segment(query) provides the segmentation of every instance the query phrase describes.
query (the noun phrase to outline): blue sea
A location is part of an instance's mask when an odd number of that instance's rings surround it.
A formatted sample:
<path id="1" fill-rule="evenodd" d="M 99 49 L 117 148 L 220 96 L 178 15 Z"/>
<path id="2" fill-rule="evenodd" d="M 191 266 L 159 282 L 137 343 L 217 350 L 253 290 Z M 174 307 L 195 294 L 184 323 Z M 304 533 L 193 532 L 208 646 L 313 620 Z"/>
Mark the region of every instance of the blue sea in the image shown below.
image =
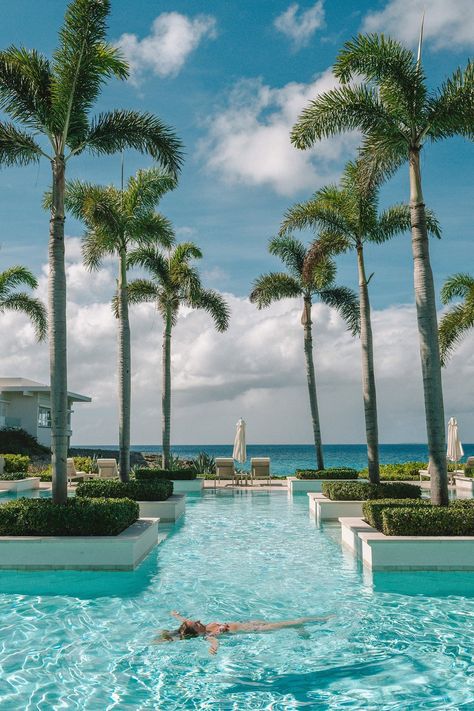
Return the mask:
<path id="1" fill-rule="evenodd" d="M 251 457 L 266 456 L 270 457 L 272 473 L 284 475 L 291 474 L 298 468 L 316 468 L 315 451 L 313 445 L 267 445 L 261 444 L 255 445 L 249 444 L 247 448 L 248 465 Z M 345 445 L 324 445 L 325 467 L 344 466 L 361 469 L 367 466 L 367 449 L 365 444 L 353 444 Z M 426 444 L 381 444 L 380 449 L 380 457 L 381 463 L 402 463 L 408 461 L 416 461 L 427 462 L 428 452 Z M 203 451 L 214 457 L 232 457 L 233 444 L 208 445 L 176 445 L 171 448 L 174 455 L 187 459 L 193 458 Z M 155 453 L 161 453 L 161 447 L 154 445 L 135 445 L 131 448 L 136 451 Z M 466 456 L 474 455 L 474 444 L 463 444 Z M 97 445 L 97 448 L 108 449 L 117 449 L 116 445 Z"/>

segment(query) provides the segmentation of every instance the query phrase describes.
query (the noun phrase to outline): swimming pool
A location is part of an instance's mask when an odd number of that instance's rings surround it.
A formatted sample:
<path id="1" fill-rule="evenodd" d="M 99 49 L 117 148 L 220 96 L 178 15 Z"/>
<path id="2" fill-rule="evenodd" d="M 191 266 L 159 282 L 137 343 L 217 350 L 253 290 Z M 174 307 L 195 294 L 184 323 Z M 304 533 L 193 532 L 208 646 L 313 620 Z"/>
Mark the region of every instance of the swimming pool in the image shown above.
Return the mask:
<path id="1" fill-rule="evenodd" d="M 370 578 L 339 544 L 337 525 L 319 529 L 309 517 L 307 496 L 288 497 L 284 492 L 210 492 L 188 499 L 186 519 L 166 531 L 167 537 L 134 573 L 88 573 L 80 572 L 30 573 L 0 572 L 0 705 L 1 711 L 67 709 L 93 710 L 124 709 L 238 709 L 362 709 L 367 710 L 474 709 L 474 578 L 473 574 L 435 573 L 382 573 Z M 203 639 L 155 646 L 150 643 L 157 629 L 174 626 L 169 610 L 206 620 L 283 620 L 303 616 L 332 615 L 326 623 L 306 626 L 306 635 L 288 629 L 268 634 L 222 638 L 218 656 L 210 657 Z"/>

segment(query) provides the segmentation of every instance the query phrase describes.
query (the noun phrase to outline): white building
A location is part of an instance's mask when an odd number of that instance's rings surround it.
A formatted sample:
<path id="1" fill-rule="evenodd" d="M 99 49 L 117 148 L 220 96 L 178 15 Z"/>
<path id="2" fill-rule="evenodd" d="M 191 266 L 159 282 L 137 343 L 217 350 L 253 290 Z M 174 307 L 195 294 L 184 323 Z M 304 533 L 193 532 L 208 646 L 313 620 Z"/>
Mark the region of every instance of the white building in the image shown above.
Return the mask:
<path id="1" fill-rule="evenodd" d="M 0 378 L 0 427 L 16 427 L 24 429 L 30 434 L 37 438 L 38 442 L 47 447 L 51 447 L 51 411 L 50 386 L 22 378 Z M 72 434 L 71 423 L 72 406 L 74 402 L 91 402 L 91 398 L 77 393 L 68 392 L 68 408 L 69 438 Z"/>

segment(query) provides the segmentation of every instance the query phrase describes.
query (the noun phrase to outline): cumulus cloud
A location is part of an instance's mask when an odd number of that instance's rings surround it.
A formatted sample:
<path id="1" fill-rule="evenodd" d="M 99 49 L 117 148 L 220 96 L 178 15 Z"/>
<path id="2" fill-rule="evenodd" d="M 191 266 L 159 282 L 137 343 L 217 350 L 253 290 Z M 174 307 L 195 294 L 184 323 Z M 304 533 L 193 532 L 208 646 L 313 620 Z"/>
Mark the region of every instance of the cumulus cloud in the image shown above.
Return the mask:
<path id="1" fill-rule="evenodd" d="M 177 12 L 164 12 L 155 18 L 149 35 L 140 40 L 136 34 L 126 33 L 121 36 L 117 43 L 129 62 L 131 71 L 132 81 L 138 82 L 145 72 L 149 71 L 161 77 L 174 76 L 178 74 L 189 56 L 205 38 L 214 39 L 217 35 L 216 19 L 209 15 L 198 15 L 192 18 Z"/>
<path id="2" fill-rule="evenodd" d="M 268 185 L 282 195 L 292 195 L 302 189 L 314 190 L 328 181 L 336 180 L 342 162 L 356 146 L 357 139 L 354 133 L 320 141 L 313 150 L 299 151 L 290 142 L 290 132 L 302 109 L 319 94 L 337 85 L 331 70 L 327 70 L 308 84 L 292 82 L 280 88 L 272 88 L 258 79 L 242 80 L 235 85 L 225 106 L 216 112 L 208 121 L 208 133 L 199 146 L 200 155 L 205 159 L 209 169 L 218 173 L 230 182 L 252 185 Z"/>
<path id="3" fill-rule="evenodd" d="M 207 314 L 183 309 L 173 333 L 173 413 L 172 430 L 174 443 L 215 443 L 231 441 L 238 415 L 247 420 L 251 442 L 302 443 L 311 439 L 299 302 L 289 300 L 259 311 L 245 299 L 227 293 L 232 315 L 230 330 L 224 334 L 216 333 Z M 117 438 L 116 325 L 109 303 L 115 286 L 115 264 L 109 261 L 99 273 L 88 274 L 79 262 L 77 241 L 67 240 L 69 292 L 68 315 L 69 389 L 92 396 L 92 404 L 76 404 L 73 422 L 75 444 L 115 444 Z M 397 306 L 373 312 L 381 442 L 422 441 L 426 438 L 415 310 L 413 306 Z M 325 306 L 314 306 L 314 345 L 323 433 L 326 442 L 364 442 L 364 425 L 360 379 L 360 344 L 350 336 L 339 317 Z M 160 443 L 161 371 L 161 319 L 149 304 L 131 309 L 133 368 L 132 441 L 137 444 L 156 444 Z M 48 381 L 47 345 L 36 345 L 33 331 L 24 316 L 8 313 L 1 316 L 0 374 Z M 465 384 L 474 379 L 474 335 L 464 341 L 444 373 L 446 414 L 458 416 L 462 434 L 467 441 L 474 430 L 474 416 Z M 46 295 L 46 276 L 41 277 L 40 294 Z"/>
<path id="4" fill-rule="evenodd" d="M 395 37 L 410 45 L 414 45 L 418 40 L 422 13 L 426 11 L 424 30 L 424 38 L 436 49 L 469 48 L 474 46 L 474 3 L 470 0 L 431 0 L 427 5 L 426 0 L 390 0 L 382 10 L 369 13 L 364 20 L 363 30 L 369 32 L 382 32 Z"/>
<path id="5" fill-rule="evenodd" d="M 275 19 L 274 25 L 277 30 L 292 40 L 295 50 L 307 45 L 317 29 L 321 28 L 324 24 L 324 13 L 323 0 L 318 0 L 314 5 L 305 10 L 299 10 L 299 5 L 296 3 L 291 4 L 286 10 Z"/>

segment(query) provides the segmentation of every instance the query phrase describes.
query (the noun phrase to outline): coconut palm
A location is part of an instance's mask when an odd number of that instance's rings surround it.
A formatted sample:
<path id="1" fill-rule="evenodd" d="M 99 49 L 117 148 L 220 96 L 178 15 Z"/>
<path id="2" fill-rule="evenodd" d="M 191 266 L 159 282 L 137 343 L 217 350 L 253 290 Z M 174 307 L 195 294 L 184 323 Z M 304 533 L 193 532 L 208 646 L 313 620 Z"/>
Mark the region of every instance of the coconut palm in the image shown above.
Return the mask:
<path id="1" fill-rule="evenodd" d="M 336 309 L 344 319 L 353 334 L 358 332 L 359 325 L 357 297 L 351 290 L 345 287 L 334 286 L 336 270 L 334 262 L 324 255 L 313 262 L 310 270 L 304 273 L 304 268 L 307 251 L 303 243 L 286 234 L 270 240 L 269 247 L 270 253 L 280 258 L 289 272 L 273 272 L 260 276 L 254 283 L 250 297 L 250 301 L 257 304 L 258 308 L 267 307 L 274 302 L 287 298 L 298 298 L 303 300 L 303 309 L 301 321 L 304 331 L 304 347 L 307 381 L 317 465 L 318 469 L 324 469 L 324 463 L 313 354 L 312 333 L 312 299 L 317 298 L 323 303 Z"/>
<path id="2" fill-rule="evenodd" d="M 442 364 L 446 365 L 455 348 L 468 331 L 474 328 L 474 278 L 466 273 L 458 273 L 448 278 L 442 288 L 441 297 L 443 304 L 447 305 L 455 299 L 462 299 L 463 301 L 452 306 L 441 319 L 439 329 L 439 335 Z"/>
<path id="3" fill-rule="evenodd" d="M 421 42 L 418 57 L 399 43 L 382 35 L 360 35 L 345 44 L 335 63 L 334 72 L 342 85 L 320 95 L 304 110 L 292 131 L 292 141 L 297 148 L 306 149 L 322 138 L 351 130 L 359 130 L 364 134 L 363 153 L 388 176 L 405 162 L 409 164 L 410 203 L 415 292 L 419 334 L 429 452 L 432 469 L 432 501 L 436 504 L 448 504 L 448 498 L 444 414 L 435 293 L 429 254 L 428 233 L 420 167 L 420 155 L 425 144 L 456 135 L 472 138 L 474 131 L 474 65 L 470 61 L 464 71 L 459 69 L 435 92 L 429 91 L 421 62 Z"/>
<path id="4" fill-rule="evenodd" d="M 66 208 L 85 223 L 87 231 L 83 241 L 83 255 L 86 266 L 92 270 L 98 269 L 106 256 L 118 257 L 117 293 L 114 303 L 118 326 L 119 431 L 120 475 L 122 481 L 128 481 L 130 470 L 131 365 L 131 353 L 127 274 L 127 256 L 131 248 L 153 243 L 169 249 L 175 239 L 172 227 L 166 218 L 155 212 L 154 208 L 164 193 L 176 187 L 176 178 L 161 170 L 154 168 L 140 171 L 129 179 L 125 189 L 118 189 L 113 186 L 103 187 L 77 181 L 68 184 L 66 190 Z"/>
<path id="5" fill-rule="evenodd" d="M 47 332 L 47 319 L 45 306 L 39 299 L 32 297 L 27 292 L 19 292 L 15 290 L 19 287 L 25 286 L 35 290 L 38 285 L 37 280 L 30 270 L 22 266 L 14 266 L 0 273 L 0 313 L 10 310 L 24 313 L 30 320 L 34 326 L 37 338 L 40 341 L 45 339 Z"/>
<path id="6" fill-rule="evenodd" d="M 346 166 L 340 186 L 330 185 L 319 190 L 309 201 L 294 205 L 286 214 L 280 230 L 282 237 L 295 229 L 311 229 L 320 234 L 308 251 L 303 274 L 309 276 L 323 254 L 335 254 L 352 251 L 356 254 L 358 271 L 363 398 L 367 441 L 369 479 L 373 484 L 380 481 L 377 406 L 369 284 L 372 275 L 367 276 L 365 264 L 364 247 L 366 243 L 383 243 L 394 236 L 410 229 L 410 206 L 401 204 L 392 206 L 379 215 L 378 209 L 379 197 L 379 183 L 377 173 L 373 171 L 371 177 L 363 164 L 350 162 Z M 439 227 L 433 215 L 429 211 L 427 217 L 431 233 L 440 237 Z"/>
<path id="7" fill-rule="evenodd" d="M 157 246 L 141 246 L 131 253 L 128 260 L 130 266 L 145 268 L 151 279 L 136 279 L 130 282 L 128 289 L 130 303 L 153 302 L 164 321 L 162 347 L 162 468 L 169 468 L 171 460 L 170 444 L 171 426 L 171 348 L 172 329 L 177 324 L 179 309 L 182 305 L 194 309 L 203 309 L 210 314 L 218 331 L 223 333 L 229 326 L 229 307 L 217 291 L 205 289 L 202 285 L 197 269 L 191 262 L 202 257 L 202 251 L 192 242 L 178 243 L 166 256 Z"/>
<path id="8" fill-rule="evenodd" d="M 129 146 L 152 156 L 164 167 L 176 173 L 181 165 L 180 144 L 174 133 L 155 116 L 135 111 L 113 110 L 91 117 L 90 112 L 100 94 L 102 86 L 111 78 L 126 79 L 129 68 L 121 56 L 119 50 L 106 42 L 106 25 L 111 0 L 74 0 L 68 5 L 63 26 L 59 34 L 59 44 L 51 60 L 34 50 L 12 47 L 0 52 L 0 109 L 11 118 L 11 122 L 0 121 L 0 165 L 24 165 L 46 159 L 52 168 L 52 191 L 49 248 L 49 323 L 52 425 L 53 500 L 58 504 L 67 500 L 67 476 L 66 466 L 68 439 L 66 324 L 66 283 L 64 249 L 64 196 L 66 168 L 70 160 L 84 152 L 100 155 L 115 153 Z"/>

